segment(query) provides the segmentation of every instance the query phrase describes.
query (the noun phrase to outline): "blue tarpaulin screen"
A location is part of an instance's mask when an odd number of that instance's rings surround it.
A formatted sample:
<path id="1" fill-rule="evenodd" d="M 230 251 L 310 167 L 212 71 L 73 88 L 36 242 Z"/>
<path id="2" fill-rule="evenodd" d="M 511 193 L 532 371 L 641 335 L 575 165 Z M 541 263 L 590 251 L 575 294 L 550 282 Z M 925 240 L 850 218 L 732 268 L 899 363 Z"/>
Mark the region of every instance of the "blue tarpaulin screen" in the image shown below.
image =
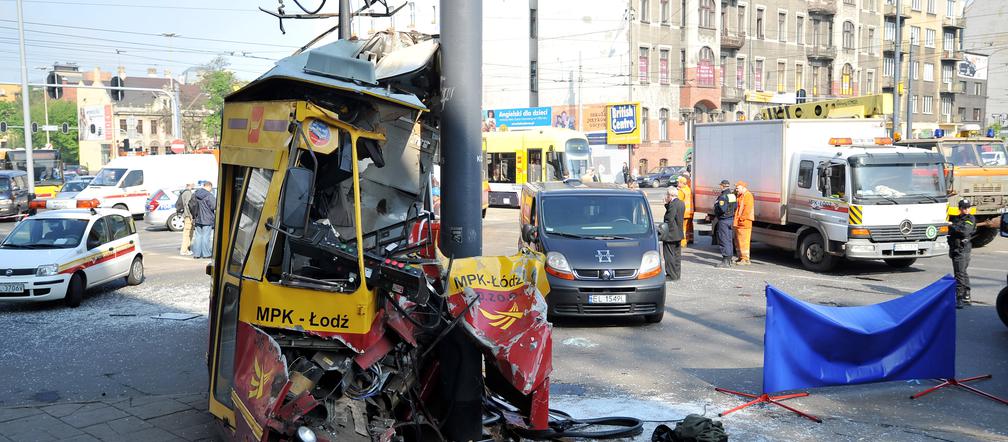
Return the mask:
<path id="1" fill-rule="evenodd" d="M 794 298 L 770 285 L 766 287 L 767 307 L 764 347 L 763 392 L 768 393 L 812 387 L 858 384 L 898 380 L 944 378 L 954 377 L 956 323 L 955 318 L 955 281 L 948 276 L 914 293 L 875 305 L 847 307 L 835 307 L 810 304 Z"/>

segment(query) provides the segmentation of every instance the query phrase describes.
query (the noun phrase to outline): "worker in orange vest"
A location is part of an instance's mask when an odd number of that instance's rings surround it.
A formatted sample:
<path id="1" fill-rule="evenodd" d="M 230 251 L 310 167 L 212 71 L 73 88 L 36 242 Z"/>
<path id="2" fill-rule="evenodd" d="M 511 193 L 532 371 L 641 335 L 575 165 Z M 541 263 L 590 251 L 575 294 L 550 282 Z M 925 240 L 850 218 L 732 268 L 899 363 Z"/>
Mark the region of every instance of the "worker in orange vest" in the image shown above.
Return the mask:
<path id="1" fill-rule="evenodd" d="M 740 265 L 750 265 L 750 242 L 753 223 L 755 219 L 754 214 L 754 196 L 749 190 L 746 182 L 740 180 L 736 184 L 736 191 L 738 203 L 736 208 L 734 221 L 735 239 L 735 248 L 738 252 L 739 256 L 736 263 Z"/>
<path id="2" fill-rule="evenodd" d="M 680 247 L 685 247 L 689 244 L 693 243 L 693 218 L 694 214 L 693 203 L 693 196 L 689 181 L 685 176 L 679 176 L 677 180 L 678 184 L 678 198 L 685 203 L 684 223 L 683 225 L 685 234 Z"/>

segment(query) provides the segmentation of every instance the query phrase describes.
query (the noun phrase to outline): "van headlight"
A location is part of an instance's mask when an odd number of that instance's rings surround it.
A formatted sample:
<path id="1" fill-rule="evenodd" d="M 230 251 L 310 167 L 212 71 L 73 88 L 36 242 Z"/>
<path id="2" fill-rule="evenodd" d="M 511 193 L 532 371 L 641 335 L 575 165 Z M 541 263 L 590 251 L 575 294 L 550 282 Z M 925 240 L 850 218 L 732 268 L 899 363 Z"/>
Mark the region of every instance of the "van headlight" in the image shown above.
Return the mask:
<path id="1" fill-rule="evenodd" d="M 58 273 L 58 264 L 48 264 L 42 265 L 37 267 L 36 276 L 52 276 Z"/>
<path id="2" fill-rule="evenodd" d="M 571 268 L 564 255 L 558 252 L 549 252 L 546 257 L 546 270 L 549 274 L 562 279 L 571 280 L 575 279 Z"/>
<path id="3" fill-rule="evenodd" d="M 644 252 L 640 267 L 638 271 L 638 275 L 637 279 L 647 279 L 659 275 L 662 271 L 661 255 L 657 251 L 653 251 Z"/>

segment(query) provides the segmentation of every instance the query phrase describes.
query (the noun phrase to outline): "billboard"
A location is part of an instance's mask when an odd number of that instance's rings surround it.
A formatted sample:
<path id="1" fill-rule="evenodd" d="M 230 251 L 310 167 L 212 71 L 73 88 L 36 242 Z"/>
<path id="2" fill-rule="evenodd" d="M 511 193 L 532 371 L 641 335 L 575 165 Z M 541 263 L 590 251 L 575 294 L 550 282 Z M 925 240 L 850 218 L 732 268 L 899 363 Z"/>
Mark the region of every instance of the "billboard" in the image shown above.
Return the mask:
<path id="1" fill-rule="evenodd" d="M 988 67 L 989 57 L 985 55 L 969 53 L 965 53 L 963 61 L 958 62 L 958 67 L 959 77 L 978 80 L 988 80 Z"/>
<path id="2" fill-rule="evenodd" d="M 485 111 L 483 118 L 483 131 L 494 131 L 501 128 L 516 129 L 538 127 L 548 127 L 552 125 L 552 108 L 548 107 L 532 107 L 529 108 L 492 109 Z"/>
<path id="3" fill-rule="evenodd" d="M 79 109 L 78 132 L 80 141 L 110 141 L 113 139 L 112 128 L 112 112 L 111 105 L 101 105 L 97 106 L 84 106 Z"/>
<path id="4" fill-rule="evenodd" d="M 607 105 L 607 144 L 640 144 L 640 103 L 620 103 Z"/>

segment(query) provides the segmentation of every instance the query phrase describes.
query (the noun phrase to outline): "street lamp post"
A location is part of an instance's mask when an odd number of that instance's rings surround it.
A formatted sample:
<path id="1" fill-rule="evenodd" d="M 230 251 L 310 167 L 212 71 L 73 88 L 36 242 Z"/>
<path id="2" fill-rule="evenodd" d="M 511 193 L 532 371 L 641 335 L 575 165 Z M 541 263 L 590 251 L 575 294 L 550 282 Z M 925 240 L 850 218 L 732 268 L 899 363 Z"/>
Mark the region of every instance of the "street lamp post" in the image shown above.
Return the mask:
<path id="1" fill-rule="evenodd" d="M 44 115 L 45 113 L 45 125 L 47 126 L 49 125 L 48 112 L 48 91 L 45 89 L 43 89 Z M 47 148 L 51 143 L 49 130 L 44 130 L 46 138 Z M 35 68 L 44 71 L 48 71 L 49 67 L 44 66 Z"/>
<path id="2" fill-rule="evenodd" d="M 19 49 L 21 68 L 22 104 L 23 115 L 24 121 L 23 128 L 25 144 L 25 148 L 27 183 L 29 187 L 29 193 L 34 193 L 34 167 L 32 155 L 32 144 L 29 96 L 28 79 L 28 75 L 24 34 L 24 30 L 23 9 L 22 0 L 17 0 L 16 4 L 17 8 L 18 29 L 19 37 Z"/>

